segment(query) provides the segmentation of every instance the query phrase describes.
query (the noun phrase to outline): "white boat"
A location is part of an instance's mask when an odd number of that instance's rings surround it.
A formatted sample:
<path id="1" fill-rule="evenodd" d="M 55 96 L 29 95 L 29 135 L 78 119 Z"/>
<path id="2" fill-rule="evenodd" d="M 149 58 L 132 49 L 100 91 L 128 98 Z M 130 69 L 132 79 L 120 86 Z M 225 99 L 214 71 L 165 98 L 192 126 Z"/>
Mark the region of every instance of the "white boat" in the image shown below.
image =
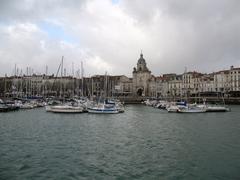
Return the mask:
<path id="1" fill-rule="evenodd" d="M 230 108 L 229 108 L 224 105 L 217 105 L 205 104 L 206 103 L 197 105 L 197 107 L 202 108 L 206 108 L 206 112 L 226 112 L 230 111 Z"/>
<path id="2" fill-rule="evenodd" d="M 171 112 L 178 112 L 179 108 L 177 105 L 172 105 L 166 109 L 168 110 L 166 111 Z"/>
<path id="3" fill-rule="evenodd" d="M 219 105 L 221 104 L 217 105 L 216 103 L 216 105 L 206 104 L 206 99 L 202 100 L 204 101 L 203 107 L 204 106 L 206 107 L 206 111 L 209 112 L 225 112 L 230 111 L 230 108 L 226 107 L 225 105 L 225 101 L 223 95 L 222 96 L 223 104 Z"/>
<path id="4" fill-rule="evenodd" d="M 114 100 L 116 99 L 110 100 L 108 99 L 104 101 L 106 107 L 115 107 L 118 111 L 119 113 L 123 113 L 125 110 L 124 105 L 118 100 Z"/>
<path id="5" fill-rule="evenodd" d="M 120 102 L 113 102 L 115 103 L 111 105 L 115 105 L 115 108 L 119 111 L 117 112 L 122 113 L 126 110 L 125 109 L 122 103 Z"/>
<path id="6" fill-rule="evenodd" d="M 230 109 L 224 106 L 214 106 L 208 105 L 206 109 L 207 112 L 225 112 L 230 111 Z"/>
<path id="7" fill-rule="evenodd" d="M 123 105 L 121 104 L 117 104 L 116 106 L 116 110 L 117 109 L 119 113 L 121 113 L 125 112 L 125 109 Z"/>
<path id="8" fill-rule="evenodd" d="M 158 101 L 156 100 L 150 100 L 148 99 L 142 103 L 146 104 L 145 105 L 149 106 L 153 106 L 157 105 Z"/>
<path id="9" fill-rule="evenodd" d="M 35 107 L 30 103 L 24 103 L 20 105 L 20 109 L 33 109 Z"/>
<path id="10" fill-rule="evenodd" d="M 206 112 L 206 108 L 195 107 L 191 107 L 187 106 L 188 107 L 183 107 L 179 108 L 177 112 L 180 113 L 205 113 Z"/>
<path id="11" fill-rule="evenodd" d="M 169 108 L 169 102 L 165 101 L 159 101 L 156 105 L 155 107 L 161 109 L 165 109 Z"/>
<path id="12" fill-rule="evenodd" d="M 116 107 L 111 105 L 111 106 L 104 104 L 98 104 L 98 105 L 90 107 L 88 107 L 88 113 L 92 113 L 103 114 L 115 114 L 119 113 L 119 112 Z"/>
<path id="13" fill-rule="evenodd" d="M 169 103 L 166 107 L 167 111 L 170 112 L 178 112 L 180 108 L 181 109 L 185 109 L 187 106 L 186 102 L 173 102 Z"/>
<path id="14" fill-rule="evenodd" d="M 58 105 L 54 106 L 46 106 L 46 110 L 47 112 L 62 113 L 82 113 L 83 111 L 83 107 L 79 106 L 63 105 Z"/>

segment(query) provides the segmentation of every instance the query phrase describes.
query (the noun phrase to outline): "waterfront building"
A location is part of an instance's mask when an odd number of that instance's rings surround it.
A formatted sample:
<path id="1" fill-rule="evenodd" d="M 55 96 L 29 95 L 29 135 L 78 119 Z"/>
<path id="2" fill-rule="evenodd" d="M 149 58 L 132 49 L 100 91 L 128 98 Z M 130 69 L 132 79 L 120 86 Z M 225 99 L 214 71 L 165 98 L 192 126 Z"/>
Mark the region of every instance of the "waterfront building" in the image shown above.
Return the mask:
<path id="1" fill-rule="evenodd" d="M 156 94 L 157 98 L 163 98 L 164 94 L 164 89 L 163 78 L 160 76 L 156 77 L 155 78 L 156 83 L 155 81 L 156 87 Z"/>
<path id="2" fill-rule="evenodd" d="M 230 90 L 229 92 L 234 95 L 240 95 L 240 68 L 234 68 L 234 66 L 231 66 L 229 74 L 230 86 Z"/>
<path id="3" fill-rule="evenodd" d="M 218 92 L 224 93 L 229 92 L 230 88 L 230 79 L 229 72 L 230 74 L 229 70 L 221 70 L 223 71 L 216 72 L 214 75 L 214 79 L 215 91 Z"/>
<path id="4" fill-rule="evenodd" d="M 223 95 L 226 97 L 240 97 L 240 68 L 236 68 L 232 66 L 227 70 L 223 70 L 208 74 L 204 74 L 195 71 L 185 72 L 182 74 L 177 74 L 173 73 L 169 74 L 164 74 L 160 76 L 153 76 L 147 65 L 146 61 L 141 52 L 140 57 L 137 61 L 137 66 L 133 68 L 132 77 L 128 77 L 124 75 L 120 75 L 112 76 L 107 74 L 103 75 L 96 75 L 89 77 L 78 78 L 71 76 L 67 76 L 57 77 L 53 75 L 38 75 L 34 74 L 30 75 L 22 75 L 7 77 L 0 77 L 0 97 L 8 96 L 9 97 L 27 97 L 36 96 L 51 97 L 49 96 L 66 97 L 71 98 L 76 96 L 116 97 L 143 98 L 174 98 L 180 98 L 203 96 L 210 96 Z"/>
<path id="5" fill-rule="evenodd" d="M 212 92 L 215 92 L 214 76 L 214 74 L 213 73 L 211 74 L 204 74 L 204 75 L 200 77 L 199 82 L 199 90 L 198 90 L 200 94 L 204 95 L 204 94 L 208 95 L 206 94 L 212 94 Z"/>
<path id="6" fill-rule="evenodd" d="M 182 88 L 183 96 L 191 97 L 189 96 L 194 95 L 198 93 L 199 91 L 199 85 L 200 79 L 202 75 L 201 73 L 194 71 L 192 72 L 184 72 L 182 76 Z"/>

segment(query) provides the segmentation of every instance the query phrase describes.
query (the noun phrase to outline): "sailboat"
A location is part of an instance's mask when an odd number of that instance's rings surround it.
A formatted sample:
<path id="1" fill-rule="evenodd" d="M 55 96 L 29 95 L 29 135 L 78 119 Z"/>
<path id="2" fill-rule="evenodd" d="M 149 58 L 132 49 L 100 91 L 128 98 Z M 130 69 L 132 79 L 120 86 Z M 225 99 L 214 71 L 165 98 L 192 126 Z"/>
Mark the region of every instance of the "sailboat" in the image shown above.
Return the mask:
<path id="1" fill-rule="evenodd" d="M 124 109 L 119 105 L 117 108 L 116 103 L 114 103 L 108 102 L 107 97 L 106 99 L 107 95 L 107 74 L 105 74 L 105 83 L 104 90 L 105 88 L 104 102 L 102 103 L 103 102 L 95 104 L 94 104 L 89 107 L 88 108 L 88 112 L 90 113 L 107 114 L 116 114 L 120 112 L 124 112 Z"/>
<path id="2" fill-rule="evenodd" d="M 195 106 L 191 106 L 190 105 L 183 107 L 179 107 L 177 111 L 179 113 L 205 113 L 206 112 L 206 108 L 204 107 L 200 108 L 202 107 Z"/>
<path id="3" fill-rule="evenodd" d="M 222 94 L 223 105 L 209 105 L 211 104 L 206 105 L 206 111 L 209 112 L 226 112 L 230 111 L 230 108 L 226 107 L 223 95 Z M 205 100 L 204 103 L 205 105 Z"/>
<path id="4" fill-rule="evenodd" d="M 104 103 L 100 103 L 96 105 L 91 107 L 88 107 L 88 113 L 92 113 L 103 114 L 114 114 L 119 113 L 119 112 L 115 106 L 111 106 L 107 105 Z"/>
<path id="5" fill-rule="evenodd" d="M 82 113 L 84 109 L 82 105 L 80 103 L 76 103 L 72 102 L 73 103 L 68 103 L 68 104 L 66 103 L 58 105 L 54 105 L 46 106 L 46 110 L 47 112 L 62 113 Z M 58 71 L 61 65 L 61 78 L 62 80 L 63 70 L 63 55 L 62 58 L 61 63 L 58 69 Z M 62 85 L 61 83 L 60 97 L 62 97 Z"/>
<path id="6" fill-rule="evenodd" d="M 208 105 L 206 111 L 209 112 L 227 112 L 231 110 L 228 108 L 228 107 L 216 105 Z"/>

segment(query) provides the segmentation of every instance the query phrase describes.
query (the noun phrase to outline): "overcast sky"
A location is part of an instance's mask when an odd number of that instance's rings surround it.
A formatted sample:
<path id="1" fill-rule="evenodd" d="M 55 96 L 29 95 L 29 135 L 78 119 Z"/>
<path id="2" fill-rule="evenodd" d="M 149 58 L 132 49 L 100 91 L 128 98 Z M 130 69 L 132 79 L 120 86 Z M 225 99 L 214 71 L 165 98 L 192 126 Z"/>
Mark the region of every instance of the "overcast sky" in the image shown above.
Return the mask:
<path id="1" fill-rule="evenodd" d="M 232 65 L 240 67 L 240 0 L 234 0 L 113 0 L 0 0 L 0 76 L 5 74 L 12 75 L 16 64 L 18 69 L 26 73 L 26 68 L 31 67 L 35 73 L 45 73 L 46 65 L 48 65 L 48 73 L 56 73 L 62 57 L 64 55 L 64 66 L 68 74 L 72 74 L 72 67 L 74 63 L 74 72 L 79 69 L 82 61 L 84 66 L 84 72 L 85 76 L 108 73 L 114 75 L 124 74 L 131 77 L 132 69 L 136 64 L 142 50 L 148 66 L 154 75 L 160 75 L 164 73 L 183 73 L 185 68 L 190 71 L 211 72 L 228 68 Z"/>

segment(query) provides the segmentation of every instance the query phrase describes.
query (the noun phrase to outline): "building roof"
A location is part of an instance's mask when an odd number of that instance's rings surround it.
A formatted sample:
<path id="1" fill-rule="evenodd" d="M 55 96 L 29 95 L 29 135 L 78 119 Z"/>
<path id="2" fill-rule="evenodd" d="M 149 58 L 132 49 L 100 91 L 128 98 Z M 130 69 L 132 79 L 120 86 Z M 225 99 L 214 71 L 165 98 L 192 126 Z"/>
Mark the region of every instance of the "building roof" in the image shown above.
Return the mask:
<path id="1" fill-rule="evenodd" d="M 229 74 L 229 70 L 222 70 L 215 73 L 216 74 L 220 74 L 224 73 L 225 74 Z"/>

